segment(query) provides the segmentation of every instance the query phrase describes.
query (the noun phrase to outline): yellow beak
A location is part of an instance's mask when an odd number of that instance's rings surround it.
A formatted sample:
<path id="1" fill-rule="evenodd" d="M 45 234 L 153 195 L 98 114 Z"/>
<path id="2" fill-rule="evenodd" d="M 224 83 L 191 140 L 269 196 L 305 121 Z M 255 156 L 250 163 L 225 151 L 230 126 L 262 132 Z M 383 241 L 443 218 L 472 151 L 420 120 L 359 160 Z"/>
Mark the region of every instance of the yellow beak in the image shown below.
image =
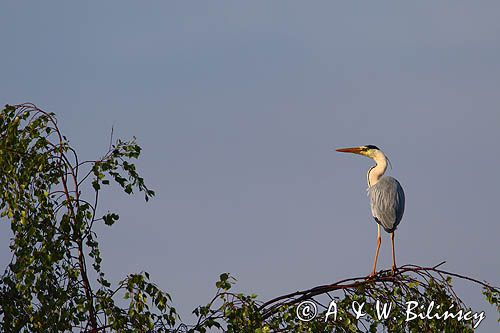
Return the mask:
<path id="1" fill-rule="evenodd" d="M 351 148 L 342 148 L 336 149 L 337 152 L 341 152 L 350 153 L 358 154 L 362 155 L 363 147 L 353 147 Z"/>

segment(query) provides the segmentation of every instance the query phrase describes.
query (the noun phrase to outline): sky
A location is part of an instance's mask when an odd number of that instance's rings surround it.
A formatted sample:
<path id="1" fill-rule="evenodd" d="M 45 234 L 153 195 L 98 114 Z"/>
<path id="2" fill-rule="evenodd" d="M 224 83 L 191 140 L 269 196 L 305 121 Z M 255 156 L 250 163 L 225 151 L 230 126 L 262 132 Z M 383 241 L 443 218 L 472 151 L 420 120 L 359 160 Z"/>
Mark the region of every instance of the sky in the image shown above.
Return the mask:
<path id="1" fill-rule="evenodd" d="M 493 1 L 344 2 L 262 1 L 42 2 L 3 2 L 0 6 L 0 104 L 29 102 L 57 114 L 60 126 L 83 159 L 101 157 L 107 148 L 112 126 L 115 137 L 128 138 L 136 136 L 144 152 L 137 166 L 157 196 L 150 202 L 123 194 L 115 187 L 105 192 L 99 207 L 120 213 L 121 220 L 111 228 L 99 228 L 105 271 L 116 282 L 132 272 L 145 271 L 170 295 L 185 321 L 193 321 L 190 311 L 212 298 L 219 273 L 229 272 L 237 278 L 236 291 L 258 294 L 261 300 L 370 272 L 376 244 L 377 227 L 371 216 L 366 191 L 366 172 L 373 163 L 365 157 L 335 153 L 335 148 L 370 144 L 379 146 L 390 158 L 393 168 L 386 172 L 400 181 L 406 192 L 406 212 L 396 234 L 397 263 L 431 266 L 445 260 L 444 269 L 500 285 L 499 234 L 498 212 L 500 119 L 500 3 Z M 497 314 L 473 285 L 457 282 L 457 291 L 475 310 L 487 312 L 477 332 L 491 332 L 498 329 Z M 0 224 L 0 267 L 10 260 L 8 223 Z M 390 238 L 383 234 L 378 270 L 391 268 Z"/>

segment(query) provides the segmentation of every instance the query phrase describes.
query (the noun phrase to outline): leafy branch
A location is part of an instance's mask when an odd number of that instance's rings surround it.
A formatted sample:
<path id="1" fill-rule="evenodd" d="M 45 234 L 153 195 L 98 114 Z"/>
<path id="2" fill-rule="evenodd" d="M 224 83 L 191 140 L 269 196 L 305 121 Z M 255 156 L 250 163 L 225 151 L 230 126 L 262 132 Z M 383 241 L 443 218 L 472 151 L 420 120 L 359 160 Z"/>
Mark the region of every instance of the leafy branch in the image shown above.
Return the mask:
<path id="1" fill-rule="evenodd" d="M 170 296 L 151 283 L 147 273 L 131 274 L 113 290 L 101 267 L 102 260 L 93 223 L 101 221 L 110 226 L 119 219 L 118 214 L 111 212 L 97 217 L 97 206 L 102 186 L 110 185 L 111 179 L 130 195 L 135 189 L 144 193 L 146 201 L 155 194 L 147 187 L 131 161 L 140 157 L 141 149 L 134 139 L 127 141 L 118 140 L 101 159 L 79 162 L 77 154 L 59 128 L 54 114 L 39 109 L 33 104 L 6 106 L 0 116 L 0 215 L 9 220 L 13 235 L 10 247 L 13 253 L 12 259 L 0 280 L 1 296 L 0 314 L 4 331 L 49 331 L 56 327 L 60 331 L 79 329 L 83 331 L 96 332 L 104 327 L 128 331 L 164 330 L 174 325 L 177 317 L 174 308 L 170 307 Z M 130 300 L 128 308 L 124 309 L 117 306 L 113 297 L 120 291 L 125 291 L 125 296 Z M 96 277 L 95 281 L 90 280 L 88 261 Z M 150 312 L 147 301 L 151 301 L 157 312 Z M 91 188 L 85 187 L 87 180 L 92 184 Z M 91 193 L 88 198 L 84 193 Z"/>
<path id="2" fill-rule="evenodd" d="M 474 313 L 456 294 L 452 286 L 452 278 L 462 279 L 481 287 L 488 301 L 500 310 L 500 289 L 484 282 L 462 275 L 445 271 L 439 268 L 444 262 L 432 267 L 424 267 L 413 265 L 401 266 L 394 275 L 388 270 L 381 271 L 372 278 L 362 277 L 348 278 L 338 282 L 280 296 L 265 302 L 258 301 L 256 295 L 246 295 L 234 293 L 230 290 L 236 280 L 226 273 L 221 275 L 217 284 L 218 290 L 216 296 L 205 306 L 198 307 L 194 312 L 199 321 L 193 326 L 185 326 L 183 332 L 205 332 L 209 329 L 216 329 L 226 332 L 363 332 L 377 332 L 381 326 L 392 332 L 473 332 L 484 318 L 484 313 Z M 431 313 L 431 318 L 421 318 L 414 314 L 408 321 L 408 302 L 424 305 L 433 304 L 444 313 Z M 313 302 L 317 308 L 323 309 L 312 321 L 301 321 L 297 312 L 304 301 Z M 380 317 L 377 309 L 378 303 L 389 304 L 391 310 L 389 318 Z M 330 304 L 335 303 L 337 313 L 332 320 Z M 360 308 L 364 312 L 360 317 Z M 353 304 L 358 306 L 358 312 Z"/>

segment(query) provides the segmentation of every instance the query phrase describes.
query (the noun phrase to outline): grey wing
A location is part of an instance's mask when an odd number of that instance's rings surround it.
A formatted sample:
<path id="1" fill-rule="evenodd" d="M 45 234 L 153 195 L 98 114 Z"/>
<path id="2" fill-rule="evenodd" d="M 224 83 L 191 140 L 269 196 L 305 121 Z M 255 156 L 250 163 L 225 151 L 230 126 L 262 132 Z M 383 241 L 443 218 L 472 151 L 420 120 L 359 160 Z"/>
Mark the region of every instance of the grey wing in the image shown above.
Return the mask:
<path id="1" fill-rule="evenodd" d="M 370 200 L 372 214 L 376 221 L 378 223 L 388 232 L 392 232 L 396 229 L 402 218 L 404 212 L 405 200 L 404 192 L 399 182 L 392 177 L 384 176 L 374 185 L 368 188 L 368 193 Z"/>

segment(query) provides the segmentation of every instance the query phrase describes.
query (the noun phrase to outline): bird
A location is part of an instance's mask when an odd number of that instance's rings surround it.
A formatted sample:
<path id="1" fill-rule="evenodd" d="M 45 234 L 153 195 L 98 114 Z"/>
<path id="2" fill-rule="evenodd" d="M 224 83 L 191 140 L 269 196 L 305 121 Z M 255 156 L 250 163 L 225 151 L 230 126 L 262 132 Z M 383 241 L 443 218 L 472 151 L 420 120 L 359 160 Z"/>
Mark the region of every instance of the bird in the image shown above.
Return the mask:
<path id="1" fill-rule="evenodd" d="M 390 176 L 384 176 L 389 161 L 384 152 L 374 145 L 366 145 L 357 147 L 336 149 L 337 152 L 350 153 L 361 155 L 371 158 L 376 163 L 367 172 L 368 193 L 372 215 L 377 224 L 378 230 L 377 244 L 373 266 L 370 277 L 376 276 L 376 269 L 381 241 L 381 226 L 386 232 L 390 233 L 392 245 L 392 266 L 391 270 L 393 275 L 396 273 L 397 269 L 395 256 L 394 233 L 401 221 L 404 213 L 405 205 L 405 196 L 404 191 L 400 183 L 394 178 Z"/>

